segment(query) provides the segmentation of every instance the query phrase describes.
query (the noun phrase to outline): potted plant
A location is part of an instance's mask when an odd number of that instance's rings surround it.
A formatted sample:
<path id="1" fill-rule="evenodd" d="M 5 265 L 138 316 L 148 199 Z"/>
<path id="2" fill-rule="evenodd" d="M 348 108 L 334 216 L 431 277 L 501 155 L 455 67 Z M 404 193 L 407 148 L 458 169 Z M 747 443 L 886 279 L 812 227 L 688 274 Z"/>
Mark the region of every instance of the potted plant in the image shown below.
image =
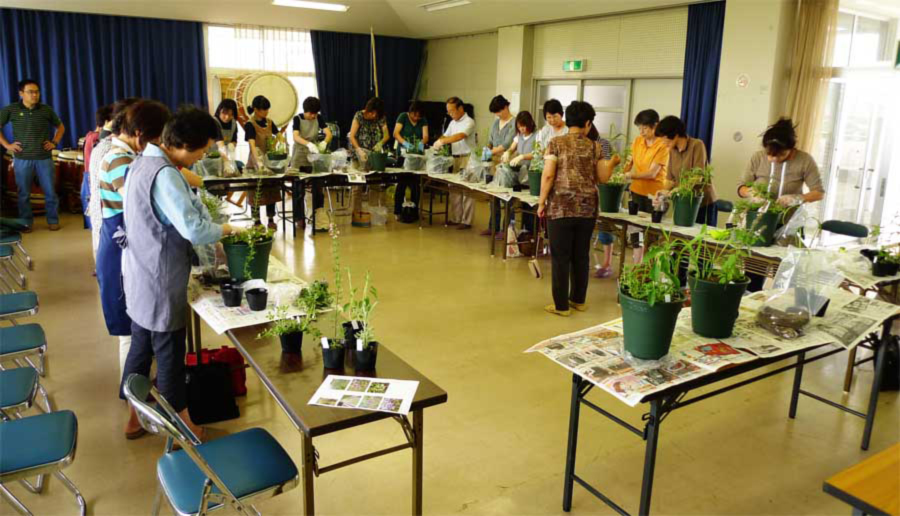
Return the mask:
<path id="1" fill-rule="evenodd" d="M 759 237 L 753 245 L 763 247 L 771 246 L 774 242 L 775 233 L 783 220 L 786 212 L 785 208 L 776 202 L 775 196 L 768 191 L 768 184 L 762 180 L 750 185 L 754 198 L 764 199 L 762 204 L 742 201 L 738 203 L 739 208 L 745 212 L 746 228 L 758 232 Z"/>
<path id="2" fill-rule="evenodd" d="M 223 238 L 222 243 L 231 277 L 239 281 L 245 281 L 251 279 L 267 279 L 267 273 L 269 258 L 272 247 L 274 231 L 262 226 L 254 226 L 236 234 Z"/>
<path id="3" fill-rule="evenodd" d="M 303 337 L 305 333 L 315 337 L 319 334 L 318 330 L 312 325 L 315 320 L 315 311 L 308 312 L 302 316 L 288 316 L 288 305 L 279 305 L 266 316 L 273 323 L 270 327 L 257 335 L 258 339 L 278 337 L 281 343 L 282 352 L 286 354 L 301 354 Z"/>
<path id="4" fill-rule="evenodd" d="M 384 172 L 387 165 L 387 154 L 383 150 L 382 146 L 379 142 L 373 150 L 367 153 L 367 166 L 368 170 L 378 172 Z"/>
<path id="5" fill-rule="evenodd" d="M 532 196 L 540 196 L 542 174 L 544 166 L 544 161 L 542 149 L 539 142 L 535 142 L 532 154 L 533 157 L 530 163 L 528 174 L 529 191 Z"/>
<path id="6" fill-rule="evenodd" d="M 744 293 L 750 282 L 743 269 L 744 260 L 750 255 L 748 249 L 757 239 L 756 233 L 744 229 L 718 230 L 707 231 L 705 225 L 700 234 L 685 243 L 681 253 L 687 255 L 688 267 L 688 283 L 691 295 L 691 308 L 692 328 L 695 334 L 710 338 L 727 338 L 731 336 L 739 313 L 739 307 Z M 703 242 L 707 236 L 713 236 L 719 243 L 711 248 Z"/>
<path id="7" fill-rule="evenodd" d="M 623 316 L 624 342 L 625 349 L 636 358 L 648 360 L 657 360 L 666 355 L 670 346 L 678 315 L 683 307 L 684 298 L 678 277 L 678 254 L 676 250 L 676 242 L 670 239 L 668 234 L 664 233 L 662 239 L 655 245 L 649 248 L 640 264 L 632 265 L 626 267 L 619 281 L 619 298 Z"/>
<path id="8" fill-rule="evenodd" d="M 340 257 L 339 231 L 335 225 L 331 224 L 330 228 L 333 277 L 334 291 L 331 297 L 331 301 L 333 308 L 333 338 L 323 340 L 322 352 L 323 356 L 323 365 L 325 369 L 342 369 L 344 365 L 345 341 L 339 337 L 341 306 L 343 296 L 342 273 Z"/>
<path id="9" fill-rule="evenodd" d="M 705 187 L 711 183 L 712 177 L 712 167 L 708 165 L 704 167 L 695 167 L 681 172 L 677 186 L 669 192 L 674 206 L 674 215 L 673 220 L 675 225 L 686 227 L 692 227 L 695 222 L 703 200 Z"/>
<path id="10" fill-rule="evenodd" d="M 874 258 L 872 264 L 872 272 L 873 276 L 880 277 L 894 276 L 900 272 L 900 251 L 896 250 L 892 251 L 886 247 L 882 247 Z"/>
<path id="11" fill-rule="evenodd" d="M 378 302 L 376 289 L 371 284 L 370 275 L 367 271 L 364 287 L 357 298 L 357 291 L 352 286 L 352 277 L 348 270 L 348 285 L 350 289 L 350 300 L 344 308 L 345 312 L 351 315 L 351 320 L 359 321 L 362 327 L 357 334 L 354 345 L 354 366 L 356 371 L 371 371 L 375 369 L 378 347 L 378 343 L 374 339 L 374 333 L 371 321 L 371 315 Z"/>
<path id="12" fill-rule="evenodd" d="M 600 197 L 600 211 L 606 213 L 618 213 L 621 205 L 624 191 L 626 184 L 626 179 L 624 173 L 619 169 L 619 165 L 606 183 L 602 183 L 598 185 Z"/>

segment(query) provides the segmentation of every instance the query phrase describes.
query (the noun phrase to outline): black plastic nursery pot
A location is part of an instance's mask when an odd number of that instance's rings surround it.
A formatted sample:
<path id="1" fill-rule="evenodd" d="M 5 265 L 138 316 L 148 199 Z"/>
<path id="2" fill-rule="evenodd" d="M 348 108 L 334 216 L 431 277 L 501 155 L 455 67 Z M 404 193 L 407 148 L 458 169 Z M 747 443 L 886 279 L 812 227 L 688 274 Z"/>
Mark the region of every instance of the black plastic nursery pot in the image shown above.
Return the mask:
<path id="1" fill-rule="evenodd" d="M 761 215 L 755 210 L 746 212 L 746 229 L 759 230 L 760 236 L 754 246 L 759 247 L 770 247 L 774 242 L 775 233 L 778 227 L 780 216 L 778 213 L 766 212 Z M 756 221 L 759 217 L 759 222 Z"/>
<path id="2" fill-rule="evenodd" d="M 691 227 L 695 224 L 703 199 L 703 194 L 698 196 L 688 195 L 681 195 L 673 196 L 672 200 L 674 207 L 673 221 L 675 225 L 685 227 Z"/>
<path id="3" fill-rule="evenodd" d="M 378 172 L 385 172 L 387 164 L 387 159 L 388 155 L 386 153 L 370 152 L 368 155 L 368 166 L 370 170 Z"/>
<path id="4" fill-rule="evenodd" d="M 624 191 L 624 185 L 620 184 L 613 185 L 607 184 L 599 184 L 600 204 L 600 211 L 606 213 L 618 213 L 620 208 Z"/>
<path id="5" fill-rule="evenodd" d="M 678 315 L 683 307 L 683 301 L 672 302 L 668 303 L 658 302 L 651 306 L 647 302 L 635 299 L 625 294 L 620 289 L 619 298 L 623 316 L 624 348 L 636 358 L 647 360 L 658 360 L 667 354 L 669 350 Z"/>
<path id="6" fill-rule="evenodd" d="M 267 302 L 268 293 L 267 289 L 261 288 L 256 288 L 245 291 L 249 307 L 253 311 L 260 311 L 265 310 Z"/>
<path id="7" fill-rule="evenodd" d="M 651 213 L 651 221 L 654 223 L 661 223 L 664 215 L 666 211 L 653 210 Z"/>
<path id="8" fill-rule="evenodd" d="M 241 305 L 243 294 L 243 290 L 241 287 L 231 284 L 225 284 L 220 287 L 223 302 L 226 307 L 237 307 Z"/>
<path id="9" fill-rule="evenodd" d="M 355 341 L 353 345 L 354 353 L 354 369 L 357 371 L 374 371 L 376 366 L 377 353 L 378 349 L 378 343 L 373 341 L 361 351 L 356 348 Z"/>
<path id="10" fill-rule="evenodd" d="M 900 272 L 900 264 L 888 262 L 880 261 L 876 259 L 872 265 L 872 272 L 873 276 L 880 277 L 894 276 Z"/>
<path id="11" fill-rule="evenodd" d="M 345 358 L 345 344 L 340 342 L 335 341 L 335 339 L 328 339 L 329 344 L 329 348 L 322 348 L 323 364 L 324 369 L 331 369 L 340 370 L 344 368 Z"/>
<path id="12" fill-rule="evenodd" d="M 279 336 L 281 344 L 282 352 L 288 354 L 300 354 L 302 350 L 303 332 L 293 332 L 291 333 L 287 333 Z"/>
<path id="13" fill-rule="evenodd" d="M 528 170 L 528 176 L 529 190 L 531 195 L 536 196 L 540 196 L 542 171 Z"/>
<path id="14" fill-rule="evenodd" d="M 639 205 L 636 201 L 630 200 L 628 203 L 628 211 L 629 215 L 635 216 L 638 215 L 639 211 Z"/>
<path id="15" fill-rule="evenodd" d="M 692 328 L 695 333 L 704 337 L 713 338 L 729 338 L 732 334 L 735 322 L 739 314 L 739 309 L 743 295 L 750 282 L 749 278 L 742 282 L 725 284 L 699 279 L 691 275 L 688 279 L 691 295 L 691 308 Z"/>
<path id="16" fill-rule="evenodd" d="M 244 266 L 247 260 L 250 247 L 245 243 L 224 243 L 223 247 L 226 257 L 229 273 L 236 281 L 245 281 L 249 279 L 261 279 L 266 280 L 270 253 L 272 248 L 272 239 L 254 244 L 255 252 L 249 268 L 250 278 L 244 277 Z"/>

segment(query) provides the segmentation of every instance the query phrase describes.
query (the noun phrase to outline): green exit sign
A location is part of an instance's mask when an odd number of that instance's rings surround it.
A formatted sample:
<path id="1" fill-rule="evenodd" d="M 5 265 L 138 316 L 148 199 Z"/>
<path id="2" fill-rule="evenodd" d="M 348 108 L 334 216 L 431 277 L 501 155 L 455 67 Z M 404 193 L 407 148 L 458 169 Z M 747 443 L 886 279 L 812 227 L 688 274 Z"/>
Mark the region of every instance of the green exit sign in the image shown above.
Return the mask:
<path id="1" fill-rule="evenodd" d="M 580 72 L 584 71 L 586 62 L 582 59 L 577 60 L 568 60 L 564 61 L 563 67 L 563 71 L 568 72 Z"/>

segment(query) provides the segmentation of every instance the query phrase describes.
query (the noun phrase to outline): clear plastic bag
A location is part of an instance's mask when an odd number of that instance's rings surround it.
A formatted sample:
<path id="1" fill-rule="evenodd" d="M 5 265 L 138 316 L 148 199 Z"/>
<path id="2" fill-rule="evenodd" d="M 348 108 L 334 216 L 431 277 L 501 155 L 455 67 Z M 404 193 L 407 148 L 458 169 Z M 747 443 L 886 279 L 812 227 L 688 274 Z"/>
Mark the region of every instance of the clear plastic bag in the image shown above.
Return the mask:
<path id="1" fill-rule="evenodd" d="M 333 154 L 309 154 L 307 158 L 311 165 L 313 173 L 323 173 L 332 171 L 333 161 Z"/>
<path id="2" fill-rule="evenodd" d="M 370 208 L 371 218 L 371 222 L 373 226 L 382 226 L 386 225 L 388 216 L 388 212 L 387 207 L 383 206 L 375 206 Z"/>
<path id="3" fill-rule="evenodd" d="M 772 289 L 768 290 L 766 299 L 757 316 L 757 322 L 774 334 L 787 339 L 801 337 L 803 328 L 809 323 L 812 317 L 819 315 L 826 308 L 831 290 L 840 286 L 843 281 L 843 274 L 834 266 L 830 254 L 816 250 L 794 248 L 788 253 L 779 266 Z"/>
<path id="4" fill-rule="evenodd" d="M 483 162 L 479 160 L 477 155 L 473 153 L 470 157 L 462 176 L 463 181 L 470 183 L 483 183 L 485 180 L 490 166 L 490 162 Z"/>
<path id="5" fill-rule="evenodd" d="M 796 208 L 787 220 L 785 224 L 776 231 L 775 238 L 777 245 L 782 246 L 798 246 L 805 243 L 813 244 L 812 240 L 815 239 L 818 233 L 818 221 L 807 210 L 805 204 Z"/>
<path id="6" fill-rule="evenodd" d="M 331 171 L 344 169 L 349 165 L 350 157 L 349 152 L 345 149 L 341 148 L 331 153 L 332 158 L 331 165 Z"/>
<path id="7" fill-rule="evenodd" d="M 429 173 L 443 174 L 448 172 L 452 166 L 453 162 L 452 158 L 448 156 L 440 156 L 432 149 L 428 149 L 425 154 L 426 158 L 426 171 Z"/>
<path id="8" fill-rule="evenodd" d="M 400 153 L 404 158 L 404 170 L 409 171 L 420 171 L 425 170 L 427 158 L 422 154 L 407 153 L 405 150 Z"/>
<path id="9" fill-rule="evenodd" d="M 519 180 L 518 173 L 513 170 L 508 164 L 501 164 L 496 167 L 495 176 L 495 182 L 498 186 L 506 188 L 512 188 L 518 184 Z"/>
<path id="10" fill-rule="evenodd" d="M 197 161 L 194 168 L 196 173 L 202 177 L 222 177 L 224 169 L 224 160 L 220 157 L 215 158 L 204 158 Z"/>

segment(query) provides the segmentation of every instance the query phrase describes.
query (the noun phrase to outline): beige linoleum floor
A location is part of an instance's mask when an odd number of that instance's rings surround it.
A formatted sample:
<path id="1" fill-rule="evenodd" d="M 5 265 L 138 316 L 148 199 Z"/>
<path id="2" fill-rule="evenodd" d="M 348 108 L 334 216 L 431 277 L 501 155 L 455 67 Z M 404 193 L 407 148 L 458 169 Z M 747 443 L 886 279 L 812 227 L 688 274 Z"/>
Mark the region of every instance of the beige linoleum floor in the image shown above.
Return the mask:
<path id="1" fill-rule="evenodd" d="M 431 514 L 560 514 L 570 375 L 541 356 L 521 353 L 542 338 L 576 330 L 618 316 L 613 281 L 592 279 L 588 295 L 589 311 L 565 319 L 545 314 L 541 308 L 550 301 L 550 279 L 534 280 L 524 259 L 506 261 L 488 256 L 486 237 L 437 225 L 424 228 L 392 222 L 386 227 L 361 230 L 343 227 L 343 261 L 361 275 L 368 268 L 381 295 L 376 317 L 379 340 L 450 393 L 448 403 L 425 411 L 425 511 Z M 896 393 L 882 394 L 870 451 L 859 450 L 863 421 L 808 399 L 801 399 L 797 420 L 787 418 L 792 375 L 783 374 L 675 412 L 662 425 L 652 509 L 656 514 L 848 514 L 851 508 L 822 492 L 823 479 L 899 441 L 900 409 Z M 40 314 L 32 319 L 45 327 L 49 343 L 49 376 L 44 381 L 57 407 L 75 410 L 80 422 L 77 460 L 65 471 L 87 498 L 90 514 L 148 514 L 155 489 L 155 462 L 164 447 L 160 437 L 126 442 L 122 431 L 127 409 L 117 398 L 118 373 L 116 341 L 105 333 L 92 266 L 89 232 L 82 230 L 80 217 L 66 216 L 62 232 L 50 234 L 41 220 L 25 242 L 36 261 L 36 270 L 29 274 L 30 287 L 40 294 Z M 317 509 L 323 514 L 409 514 L 411 455 L 403 451 L 316 478 Z M 637 511 L 644 442 L 596 414 L 582 412 L 577 472 L 630 511 Z M 211 426 L 220 434 L 259 425 L 273 433 L 300 465 L 300 440 L 286 419 L 251 372 L 240 419 Z M 315 440 L 323 465 L 402 441 L 402 431 L 393 421 L 384 421 Z M 846 353 L 808 366 L 803 386 L 864 409 L 872 376 L 871 363 L 861 367 L 851 396 L 840 393 Z M 306 279 L 331 277 L 328 236 L 286 238 L 280 230 L 274 252 Z M 74 514 L 74 501 L 55 479 L 44 494 L 36 497 L 15 484 L 10 487 L 36 514 Z M 298 489 L 258 505 L 263 514 L 300 514 L 302 492 Z M 590 399 L 621 417 L 637 424 L 644 410 L 629 408 L 608 395 L 594 391 Z M 611 510 L 576 485 L 572 514 L 613 514 Z M 218 347 L 227 341 L 204 328 L 204 345 Z M 484 227 L 486 204 L 479 204 L 479 226 Z M 0 501 L 0 514 L 13 514 L 11 506 Z"/>

